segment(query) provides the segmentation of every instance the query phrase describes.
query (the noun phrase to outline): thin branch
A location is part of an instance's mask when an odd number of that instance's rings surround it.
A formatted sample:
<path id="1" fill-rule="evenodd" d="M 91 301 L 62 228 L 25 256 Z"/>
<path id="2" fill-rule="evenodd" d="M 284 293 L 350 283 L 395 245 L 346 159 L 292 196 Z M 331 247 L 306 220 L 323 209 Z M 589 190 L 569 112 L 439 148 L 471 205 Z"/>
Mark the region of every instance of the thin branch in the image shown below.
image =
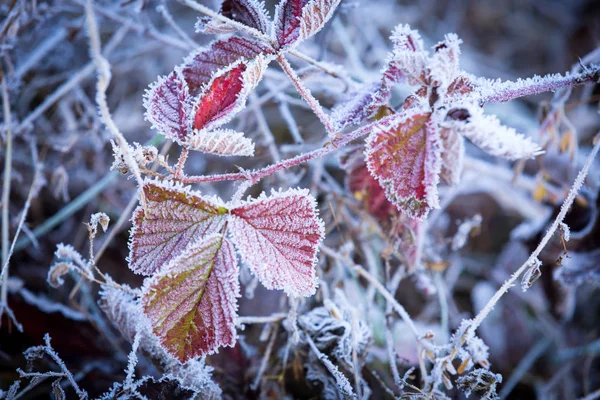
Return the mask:
<path id="1" fill-rule="evenodd" d="M 324 125 L 330 138 L 334 137 L 336 130 L 330 120 L 317 100 L 312 95 L 309 89 L 305 87 L 300 78 L 293 69 L 284 55 L 280 55 L 277 60 L 283 70 L 290 79 L 300 95 L 306 102 Z"/>
<path id="2" fill-rule="evenodd" d="M 6 304 L 7 298 L 7 273 L 4 272 L 8 269 L 9 247 L 9 206 L 11 183 L 12 161 L 12 135 L 10 105 L 4 72 L 0 69 L 3 103 L 3 109 L 6 132 L 4 178 L 2 196 L 2 233 L 1 237 L 2 243 L 2 251 L 1 258 L 3 267 L 2 270 L 2 285 L 0 295 L 0 306 Z M 2 316 L 2 308 L 0 308 L 0 319 Z"/>
<path id="3" fill-rule="evenodd" d="M 572 204 L 576 197 L 579 190 L 583 184 L 595 157 L 600 149 L 600 136 L 596 136 L 594 146 L 586 161 L 584 166 L 579 173 L 568 195 L 563 204 L 559 213 L 537 247 L 533 252 L 525 263 L 505 282 L 473 320 L 464 336 L 465 338 L 473 335 L 476 329 L 480 326 L 482 322 L 492 310 L 501 297 L 512 287 L 520 276 L 534 264 L 542 250 L 543 250 L 554 234 L 558 227 L 563 221 Z"/>
<path id="4" fill-rule="evenodd" d="M 113 120 L 109 110 L 106 98 L 106 91 L 109 85 L 111 78 L 110 65 L 106 59 L 102 56 L 100 48 L 100 39 L 92 4 L 92 0 L 88 0 L 85 6 L 88 31 L 90 42 L 91 55 L 95 62 L 98 73 L 97 91 L 96 100 L 99 107 L 100 115 L 106 126 L 115 138 L 122 152 L 124 158 L 130 170 L 137 180 L 138 186 L 138 191 L 141 203 L 145 206 L 145 197 L 143 191 L 141 190 L 143 182 L 138 164 L 133 157 L 130 151 L 129 145 L 126 140 L 117 127 Z"/>

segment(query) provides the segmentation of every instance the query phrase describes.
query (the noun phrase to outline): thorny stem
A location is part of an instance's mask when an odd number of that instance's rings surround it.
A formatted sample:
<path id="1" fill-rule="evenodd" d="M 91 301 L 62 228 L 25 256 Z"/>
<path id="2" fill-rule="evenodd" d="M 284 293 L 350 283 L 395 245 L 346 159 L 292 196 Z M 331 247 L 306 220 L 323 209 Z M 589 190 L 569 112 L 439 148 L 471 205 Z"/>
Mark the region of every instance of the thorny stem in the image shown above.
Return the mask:
<path id="1" fill-rule="evenodd" d="M 184 166 L 189 154 L 189 148 L 187 147 L 183 147 L 179 157 L 179 159 L 176 166 L 175 174 L 177 177 L 182 175 Z"/>
<path id="2" fill-rule="evenodd" d="M 594 66 L 579 74 L 563 76 L 558 75 L 539 78 L 530 78 L 514 82 L 508 81 L 494 85 L 495 89 L 493 93 L 484 94 L 477 99 L 480 105 L 497 102 L 506 102 L 518 98 L 557 90 L 561 88 L 570 87 L 595 82 L 600 83 L 600 66 Z"/>
<path id="3" fill-rule="evenodd" d="M 189 184 L 194 183 L 227 181 L 251 179 L 257 181 L 278 171 L 296 166 L 317 158 L 321 157 L 338 150 L 355 140 L 372 132 L 377 129 L 384 129 L 394 124 L 398 116 L 396 115 L 390 115 L 380 120 L 375 121 L 356 130 L 338 137 L 332 141 L 327 143 L 322 147 L 317 149 L 282 161 L 257 170 L 234 173 L 184 177 L 180 179 L 181 182 Z"/>
<path id="4" fill-rule="evenodd" d="M 11 118 L 8 94 L 4 72 L 0 69 L 3 103 L 3 109 L 6 131 L 5 154 L 4 180 L 3 184 L 2 199 L 2 255 L 1 259 L 2 263 L 2 285 L 0 291 L 0 304 L 6 304 L 7 298 L 7 282 L 8 274 L 4 272 L 8 270 L 9 234 L 9 203 L 11 180 L 12 154 L 12 143 Z M 0 319 L 2 315 L 2 310 L 0 307 Z"/>
<path id="5" fill-rule="evenodd" d="M 563 204 L 559 213 L 537 247 L 533 252 L 525 263 L 505 282 L 473 320 L 465 334 L 463 339 L 472 335 L 482 322 L 492 310 L 501 297 L 512 287 L 520 276 L 533 265 L 539 255 L 552 237 L 559 226 L 563 221 L 573 202 L 587 175 L 595 157 L 600 149 L 600 134 L 596 136 L 594 146 L 586 161 L 584 166 L 579 173 L 568 195 Z"/>
<path id="6" fill-rule="evenodd" d="M 329 137 L 334 137 L 336 131 L 328 117 L 319 103 L 312 95 L 309 89 L 304 86 L 300 78 L 293 69 L 287 60 L 284 55 L 280 55 L 277 60 L 283 70 L 290 79 L 300 95 L 303 98 L 326 128 Z"/>

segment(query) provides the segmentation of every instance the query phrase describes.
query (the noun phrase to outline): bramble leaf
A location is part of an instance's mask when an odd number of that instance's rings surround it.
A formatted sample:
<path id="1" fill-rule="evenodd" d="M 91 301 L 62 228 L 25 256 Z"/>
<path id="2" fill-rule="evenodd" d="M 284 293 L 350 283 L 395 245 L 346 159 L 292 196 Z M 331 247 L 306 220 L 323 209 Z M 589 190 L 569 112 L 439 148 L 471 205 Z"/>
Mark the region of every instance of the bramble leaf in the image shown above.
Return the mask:
<path id="1" fill-rule="evenodd" d="M 267 60 L 263 57 L 259 55 L 253 62 L 239 62 L 233 65 L 216 76 L 201 95 L 194 109 L 195 113 L 194 117 L 193 128 L 199 130 L 203 129 L 208 130 L 218 127 L 230 121 L 237 112 L 243 108 L 250 92 L 259 82 L 268 64 Z"/>
<path id="2" fill-rule="evenodd" d="M 282 289 L 290 296 L 308 296 L 315 293 L 317 284 L 315 266 L 317 259 L 318 246 L 324 235 L 323 223 L 319 217 L 314 198 L 308 194 L 308 190 L 290 189 L 285 192 L 272 192 L 268 198 L 264 193 L 258 198 L 232 209 L 229 225 L 233 240 L 242 258 L 267 289 Z"/>
<path id="3" fill-rule="evenodd" d="M 367 139 L 366 156 L 367 165 L 371 173 L 385 190 L 387 198 L 401 210 L 413 218 L 422 219 L 426 217 L 430 209 L 438 207 L 438 200 L 437 187 L 441 165 L 441 140 L 436 126 L 430 119 L 430 112 L 416 109 L 405 111 L 395 126 L 374 130 Z"/>
<path id="4" fill-rule="evenodd" d="M 395 29 L 391 37 L 394 47 L 393 53 L 388 60 L 387 69 L 394 71 L 396 76 L 401 71 L 405 76 L 409 84 L 416 85 L 427 83 L 427 78 L 428 72 L 427 65 L 429 57 L 423 48 L 423 44 L 419 33 L 415 30 L 410 29 L 409 25 L 398 25 Z"/>
<path id="5" fill-rule="evenodd" d="M 138 274 L 151 275 L 160 270 L 163 265 L 177 256 L 190 244 L 195 242 L 205 236 L 220 230 L 225 222 L 228 210 L 215 199 L 210 199 L 178 186 L 171 186 L 155 182 L 149 182 L 144 185 L 144 193 L 147 201 L 145 207 L 139 206 L 134 212 L 130 244 L 129 267 Z"/>
<path id="6" fill-rule="evenodd" d="M 165 266 L 163 270 L 145 282 L 142 297 L 142 306 L 153 327 L 154 332 L 168 352 L 183 363 L 194 358 L 214 353 L 221 347 L 234 345 L 236 340 L 235 319 L 237 315 L 237 298 L 239 294 L 238 268 L 233 247 L 221 234 L 212 234 L 191 246 Z"/>
<path id="7" fill-rule="evenodd" d="M 240 23 L 244 25 L 258 30 L 263 33 L 267 33 L 268 23 L 268 17 L 264 7 L 264 2 L 259 2 L 255 0 L 224 0 L 221 6 L 219 13 L 224 16 L 232 20 Z M 201 18 L 196 26 L 196 31 L 215 34 L 235 31 L 236 29 L 223 22 L 210 18 Z"/>
<path id="8" fill-rule="evenodd" d="M 275 23 L 275 39 L 281 48 L 289 47 L 317 33 L 331 17 L 341 0 L 282 0 L 276 7 L 274 19 Z"/>
<path id="9" fill-rule="evenodd" d="M 466 103 L 456 106 L 448 111 L 442 124 L 443 127 L 450 129 L 461 134 L 490 155 L 502 157 L 511 160 L 532 158 L 539 154 L 543 153 L 542 149 L 534 142 L 530 138 L 518 133 L 512 128 L 503 126 L 495 116 L 491 115 L 485 115 L 482 108 L 475 104 L 469 103 Z"/>
<path id="10" fill-rule="evenodd" d="M 192 104 L 188 86 L 181 72 L 177 69 L 166 77 L 162 77 L 149 88 L 144 97 L 144 106 L 146 109 L 145 118 L 152 123 L 153 127 L 168 138 L 173 140 L 181 144 L 185 142 L 191 130 L 190 115 L 192 111 Z"/>
<path id="11" fill-rule="evenodd" d="M 195 131 L 193 136 L 190 139 L 190 148 L 204 152 L 224 156 L 253 156 L 255 147 L 251 139 L 245 137 L 243 133 L 227 129 L 221 129 L 210 132 L 200 131 Z"/>
<path id="12" fill-rule="evenodd" d="M 261 54 L 269 54 L 274 53 L 272 49 L 263 43 L 255 40 L 233 36 L 227 39 L 214 41 L 205 48 L 191 55 L 185 60 L 181 70 L 189 86 L 191 94 L 197 93 L 202 87 L 211 81 L 214 73 L 242 59 L 251 60 Z"/>
<path id="13" fill-rule="evenodd" d="M 465 150 L 463 137 L 452 130 L 443 128 L 440 128 L 440 135 L 443 146 L 443 150 L 441 154 L 442 162 L 440 177 L 444 182 L 451 185 L 455 185 L 460 182 L 460 178 L 463 168 L 463 163 Z"/>

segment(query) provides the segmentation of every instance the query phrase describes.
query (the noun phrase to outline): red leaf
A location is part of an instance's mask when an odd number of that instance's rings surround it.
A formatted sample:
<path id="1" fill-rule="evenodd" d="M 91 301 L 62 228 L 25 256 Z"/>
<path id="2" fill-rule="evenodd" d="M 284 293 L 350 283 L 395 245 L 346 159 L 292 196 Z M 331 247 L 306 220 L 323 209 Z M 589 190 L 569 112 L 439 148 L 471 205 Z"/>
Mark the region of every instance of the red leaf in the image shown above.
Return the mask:
<path id="1" fill-rule="evenodd" d="M 230 121 L 237 112 L 243 108 L 250 92 L 258 83 L 262 77 L 269 62 L 261 54 L 251 62 L 240 62 L 217 74 L 212 81 L 200 96 L 195 108 L 194 129 L 199 130 L 209 130 L 214 129 Z"/>
<path id="2" fill-rule="evenodd" d="M 315 268 L 317 251 L 324 234 L 323 222 L 318 217 L 315 200 L 309 195 L 307 190 L 291 189 L 285 192 L 272 192 L 270 197 L 264 195 L 232 210 L 229 224 L 233 240 L 242 257 L 266 288 L 271 289 L 282 289 L 290 296 L 308 296 L 315 293 L 317 284 Z"/>
<path id="3" fill-rule="evenodd" d="M 219 231 L 223 227 L 228 211 L 225 207 L 218 205 L 217 200 L 212 200 L 195 193 L 176 186 L 169 186 L 153 182 L 144 185 L 144 191 L 147 202 L 145 208 L 140 206 L 134 211 L 130 245 L 129 266 L 133 271 L 139 274 L 150 275 L 158 271 L 164 264 L 180 254 L 189 244 L 197 241 L 206 235 Z"/>
<path id="4" fill-rule="evenodd" d="M 227 39 L 214 41 L 208 47 L 193 54 L 185 61 L 182 67 L 182 72 L 189 86 L 191 93 L 196 93 L 205 85 L 210 82 L 215 72 L 243 59 L 249 60 L 253 59 L 260 54 L 272 54 L 273 50 L 265 44 L 254 40 L 234 36 Z"/>
<path id="5" fill-rule="evenodd" d="M 239 294 L 238 268 L 233 247 L 221 234 L 213 234 L 192 246 L 165 266 L 163 270 L 145 282 L 142 297 L 142 306 L 152 325 L 154 332 L 168 352 L 182 362 L 216 352 L 219 347 L 234 345 L 236 340 L 235 319 L 237 315 L 237 298 Z"/>
<path id="6" fill-rule="evenodd" d="M 237 98 L 243 87 L 242 75 L 246 68 L 245 64 L 241 63 L 230 70 L 215 78 L 206 92 L 202 95 L 194 120 L 194 128 L 199 130 L 203 128 L 211 122 L 223 116 L 234 107 Z"/>
<path id="7" fill-rule="evenodd" d="M 146 119 L 152 123 L 154 128 L 167 137 L 181 144 L 185 142 L 191 130 L 191 115 L 192 105 L 188 85 L 179 70 L 176 70 L 169 75 L 161 78 L 155 83 L 150 88 L 145 94 L 144 103 L 146 110 Z"/>
<path id="8" fill-rule="evenodd" d="M 430 112 L 421 110 L 410 110 L 404 112 L 395 126 L 374 130 L 367 139 L 366 159 L 369 170 L 385 190 L 388 199 L 400 209 L 411 217 L 421 219 L 425 218 L 431 208 L 438 207 L 437 187 L 441 165 L 441 142 L 436 125 L 430 119 Z"/>
<path id="9" fill-rule="evenodd" d="M 389 222 L 391 216 L 398 214 L 397 208 L 388 200 L 384 191 L 377 181 L 370 173 L 366 165 L 362 151 L 358 150 L 350 154 L 342 166 L 346 171 L 346 177 L 345 182 L 348 189 L 353 195 L 357 199 L 362 202 L 366 211 L 383 223 Z"/>

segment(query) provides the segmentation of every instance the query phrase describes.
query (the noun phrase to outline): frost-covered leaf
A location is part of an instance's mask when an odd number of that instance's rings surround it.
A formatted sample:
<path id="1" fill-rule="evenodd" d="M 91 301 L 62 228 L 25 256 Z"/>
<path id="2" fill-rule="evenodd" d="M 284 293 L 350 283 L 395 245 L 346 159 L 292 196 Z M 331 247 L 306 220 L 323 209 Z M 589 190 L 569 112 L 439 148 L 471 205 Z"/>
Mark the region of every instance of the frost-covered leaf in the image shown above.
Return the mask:
<path id="1" fill-rule="evenodd" d="M 251 60 L 261 54 L 270 54 L 274 51 L 265 44 L 255 40 L 233 36 L 227 39 L 219 40 L 214 41 L 205 48 L 198 51 L 190 55 L 185 61 L 181 69 L 183 75 L 189 86 L 190 93 L 197 93 L 202 87 L 210 82 L 214 73 L 233 64 L 242 59 Z"/>
<path id="2" fill-rule="evenodd" d="M 221 6 L 219 13 L 224 16 L 232 20 L 240 23 L 244 25 L 258 30 L 263 33 L 267 33 L 268 23 L 268 17 L 264 6 L 264 2 L 260 2 L 255 0 L 224 0 Z M 200 19 L 196 25 L 196 30 L 200 32 L 214 34 L 232 32 L 237 29 L 221 21 L 213 19 L 207 17 Z"/>
<path id="3" fill-rule="evenodd" d="M 312 0 L 303 8 L 300 26 L 300 39 L 303 40 L 308 38 L 319 32 L 333 15 L 341 0 Z"/>
<path id="4" fill-rule="evenodd" d="M 437 87 L 448 88 L 459 73 L 459 58 L 461 53 L 459 47 L 462 42 L 456 34 L 448 34 L 443 41 L 434 46 L 434 53 L 431 57 L 428 66 L 430 70 L 431 84 Z"/>
<path id="5" fill-rule="evenodd" d="M 289 47 L 317 33 L 331 17 L 341 0 L 282 0 L 276 7 L 274 19 L 275 23 L 274 35 L 275 33 L 275 39 L 281 48 Z"/>
<path id="6" fill-rule="evenodd" d="M 414 218 L 424 219 L 431 208 L 439 207 L 438 200 L 437 187 L 441 165 L 441 139 L 436 126 L 430 118 L 430 113 L 425 111 L 411 110 L 405 112 L 399 119 L 395 126 L 374 130 L 367 139 L 366 158 L 367 165 L 371 173 L 385 190 L 388 199 L 402 211 Z"/>
<path id="7" fill-rule="evenodd" d="M 416 85 L 426 83 L 428 72 L 427 66 L 428 60 L 428 54 L 424 51 L 422 41 L 419 33 L 415 30 L 410 29 L 409 25 L 398 25 L 393 32 L 391 38 L 394 48 L 393 52 L 388 61 L 388 69 L 394 68 L 403 73 L 409 84 Z"/>
<path id="8" fill-rule="evenodd" d="M 440 175 L 441 180 L 450 185 L 455 185 L 459 183 L 463 167 L 463 163 L 465 150 L 463 137 L 452 130 L 441 128 L 440 132 L 443 148 L 441 155 L 442 159 L 442 163 Z"/>
<path id="9" fill-rule="evenodd" d="M 157 274 L 145 282 L 142 297 L 142 303 L 145 313 L 151 322 L 155 333 L 169 353 L 182 362 L 216 352 L 219 347 L 234 345 L 236 340 L 235 321 L 237 314 L 237 297 L 239 297 L 238 267 L 232 245 L 220 234 L 213 234 L 194 244 L 169 263 Z"/>
<path id="10" fill-rule="evenodd" d="M 370 173 L 366 165 L 362 151 L 359 149 L 347 156 L 342 166 L 346 171 L 345 184 L 352 195 L 363 204 L 365 210 L 382 222 L 389 221 L 391 216 L 397 214 L 397 209 L 387 198 L 384 190 Z"/>
<path id="11" fill-rule="evenodd" d="M 282 289 L 290 296 L 308 296 L 315 293 L 317 284 L 315 266 L 317 259 L 316 254 L 324 233 L 323 223 L 318 216 L 315 200 L 309 194 L 307 190 L 291 189 L 284 192 L 272 192 L 268 198 L 264 193 L 259 197 L 231 210 L 230 228 L 233 239 L 243 259 L 267 289 Z"/>
<path id="12" fill-rule="evenodd" d="M 192 112 L 192 104 L 188 86 L 184 77 L 180 71 L 177 69 L 166 77 L 162 77 L 149 88 L 144 97 L 144 106 L 146 110 L 146 119 L 152 123 L 152 127 L 168 138 L 181 144 L 185 142 L 188 136 L 191 132 L 190 116 Z"/>
<path id="13" fill-rule="evenodd" d="M 501 125 L 500 121 L 494 115 L 485 115 L 481 107 L 471 103 L 460 106 L 456 106 L 447 112 L 445 119 L 442 123 L 443 127 L 454 130 L 464 136 L 477 146 L 488 153 L 495 156 L 503 157 L 510 160 L 532 158 L 543 152 L 539 145 L 523 135 L 518 133 L 512 128 Z"/>
<path id="14" fill-rule="evenodd" d="M 207 198 L 178 186 L 172 186 L 155 182 L 149 182 L 144 185 L 144 192 L 147 202 L 145 208 L 140 206 L 134 211 L 130 245 L 129 266 L 133 271 L 139 274 L 150 275 L 158 271 L 162 265 L 179 255 L 189 244 L 199 240 L 204 236 L 218 231 L 222 228 L 226 218 L 227 208 L 219 204 L 217 199 Z"/>
<path id="15" fill-rule="evenodd" d="M 63 276 L 73 270 L 76 270 L 76 267 L 70 262 L 57 262 L 50 267 L 47 277 L 47 281 L 50 286 L 54 288 L 58 288 L 64 284 Z"/>
<path id="16" fill-rule="evenodd" d="M 100 297 L 98 304 L 111 322 L 118 328 L 121 333 L 129 342 L 133 342 L 139 322 L 140 309 L 139 304 L 133 294 L 110 285 L 103 285 L 99 293 Z"/>
<path id="17" fill-rule="evenodd" d="M 259 55 L 253 62 L 239 62 L 218 74 L 199 97 L 199 101 L 195 107 L 193 127 L 198 130 L 204 129 L 210 130 L 229 122 L 238 111 L 243 108 L 250 92 L 259 82 L 268 64 L 267 60 L 263 57 Z"/>
<path id="18" fill-rule="evenodd" d="M 281 0 L 279 4 L 276 6 L 274 18 L 275 28 L 274 30 L 275 38 L 280 47 L 287 47 L 299 40 L 300 30 L 300 25 L 302 21 L 302 14 L 304 6 L 308 4 L 310 0 Z"/>
<path id="19" fill-rule="evenodd" d="M 589 252 L 570 252 L 568 257 L 563 258 L 562 263 L 562 267 L 556 269 L 554 275 L 554 279 L 558 280 L 564 284 L 571 286 L 578 286 L 587 283 L 594 285 L 600 284 L 600 249 L 596 249 Z"/>
<path id="20" fill-rule="evenodd" d="M 251 139 L 245 137 L 243 133 L 227 129 L 220 129 L 208 132 L 204 131 L 196 131 L 190 139 L 190 148 L 199 151 L 224 156 L 253 156 L 255 147 Z"/>
<path id="21" fill-rule="evenodd" d="M 332 114 L 333 121 L 340 130 L 349 125 L 354 125 L 359 124 L 374 115 L 380 107 L 388 103 L 390 96 L 390 90 L 380 82 L 365 84 L 355 91 L 348 95 L 348 100 L 343 102 L 335 107 Z"/>

